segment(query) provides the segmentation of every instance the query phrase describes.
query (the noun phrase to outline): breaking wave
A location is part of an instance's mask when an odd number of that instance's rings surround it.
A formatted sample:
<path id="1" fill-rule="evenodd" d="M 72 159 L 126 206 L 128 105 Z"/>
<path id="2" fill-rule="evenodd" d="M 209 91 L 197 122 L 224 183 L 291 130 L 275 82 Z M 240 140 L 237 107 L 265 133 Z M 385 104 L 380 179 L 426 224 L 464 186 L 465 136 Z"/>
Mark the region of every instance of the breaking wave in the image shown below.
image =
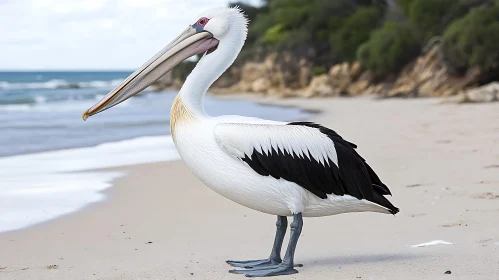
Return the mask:
<path id="1" fill-rule="evenodd" d="M 108 81 L 99 80 L 84 82 L 71 82 L 66 80 L 58 79 L 54 79 L 44 82 L 37 82 L 19 83 L 15 83 L 4 81 L 0 81 L 0 89 L 67 89 L 90 88 L 101 88 L 110 89 L 116 87 L 123 79 L 116 79 Z"/>

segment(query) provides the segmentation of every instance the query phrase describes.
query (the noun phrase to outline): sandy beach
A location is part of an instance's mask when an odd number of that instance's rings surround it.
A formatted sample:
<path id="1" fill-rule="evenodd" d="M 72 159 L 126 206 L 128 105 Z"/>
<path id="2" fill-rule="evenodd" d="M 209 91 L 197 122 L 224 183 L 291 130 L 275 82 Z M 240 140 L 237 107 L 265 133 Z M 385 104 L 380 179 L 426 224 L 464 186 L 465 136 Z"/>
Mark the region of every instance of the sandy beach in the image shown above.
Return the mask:
<path id="1" fill-rule="evenodd" d="M 402 210 L 396 217 L 374 213 L 361 213 L 306 219 L 295 260 L 304 265 L 297 274 L 277 279 L 499 279 L 499 104 L 460 105 L 442 104 L 435 99 L 397 100 L 374 100 L 370 98 L 332 99 L 257 99 L 257 101 L 322 111 L 311 120 L 334 129 L 346 139 L 357 144 L 361 153 L 393 192 L 392 202 Z M 275 229 L 275 217 L 244 208 L 216 194 L 195 178 L 181 161 L 115 168 L 128 174 L 116 180 L 106 192 L 107 200 L 91 205 L 76 213 L 25 229 L 0 234 L 0 279 L 134 279 L 245 279 L 242 275 L 229 274 L 225 260 L 265 258 L 269 253 Z M 410 246 L 440 239 L 453 244 L 424 247 Z"/>

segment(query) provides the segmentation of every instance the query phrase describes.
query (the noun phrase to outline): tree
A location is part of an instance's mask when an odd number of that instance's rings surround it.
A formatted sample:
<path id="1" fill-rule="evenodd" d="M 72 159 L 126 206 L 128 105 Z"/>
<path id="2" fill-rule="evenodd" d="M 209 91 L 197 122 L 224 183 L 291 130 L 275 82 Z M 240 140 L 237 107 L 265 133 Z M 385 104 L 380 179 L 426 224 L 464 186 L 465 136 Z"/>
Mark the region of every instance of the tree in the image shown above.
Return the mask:
<path id="1" fill-rule="evenodd" d="M 394 22 L 386 22 L 382 28 L 373 32 L 369 40 L 358 49 L 357 57 L 361 64 L 367 69 L 371 70 L 375 77 L 379 79 L 384 78 L 389 74 L 397 72 L 419 53 L 419 46 L 414 37 L 410 28 L 405 25 Z"/>
<path id="2" fill-rule="evenodd" d="M 483 72 L 492 71 L 499 71 L 499 4 L 492 7 L 481 7 L 473 10 L 463 18 L 456 21 L 451 25 L 447 29 L 444 34 L 442 48 L 445 61 L 458 73 L 462 73 L 472 66 L 478 66 Z"/>
<path id="3" fill-rule="evenodd" d="M 351 16 L 347 19 L 337 33 L 333 33 L 330 40 L 333 50 L 339 55 L 342 60 L 353 62 L 356 58 L 356 53 L 359 46 L 368 40 L 371 32 L 378 27 L 383 18 L 383 13 L 379 8 L 370 6 L 372 7 L 364 7 L 360 8 Z"/>

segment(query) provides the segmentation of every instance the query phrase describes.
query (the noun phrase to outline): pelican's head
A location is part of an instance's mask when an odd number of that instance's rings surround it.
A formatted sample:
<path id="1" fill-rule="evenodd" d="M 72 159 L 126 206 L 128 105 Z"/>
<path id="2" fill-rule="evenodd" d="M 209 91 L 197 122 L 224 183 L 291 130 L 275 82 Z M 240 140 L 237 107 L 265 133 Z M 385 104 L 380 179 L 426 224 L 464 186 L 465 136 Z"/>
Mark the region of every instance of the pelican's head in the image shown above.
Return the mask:
<path id="1" fill-rule="evenodd" d="M 244 33 L 244 38 L 246 37 L 247 29 L 246 27 L 247 21 L 244 15 L 239 8 L 215 8 L 206 11 L 200 15 L 176 38 L 169 44 L 128 77 L 119 85 L 93 106 L 83 113 L 82 118 L 85 120 L 90 116 L 94 115 L 110 108 L 124 101 L 143 90 L 161 77 L 177 65 L 188 58 L 201 53 L 209 54 L 216 51 L 220 43 L 226 40 L 231 30 Z"/>

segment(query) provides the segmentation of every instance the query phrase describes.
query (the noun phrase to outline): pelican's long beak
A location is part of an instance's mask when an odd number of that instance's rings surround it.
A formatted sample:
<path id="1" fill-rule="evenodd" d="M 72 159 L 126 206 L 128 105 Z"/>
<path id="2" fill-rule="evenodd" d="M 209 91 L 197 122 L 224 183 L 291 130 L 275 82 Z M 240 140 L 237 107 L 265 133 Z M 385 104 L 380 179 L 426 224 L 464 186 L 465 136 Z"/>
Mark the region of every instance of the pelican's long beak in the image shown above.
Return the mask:
<path id="1" fill-rule="evenodd" d="M 177 65 L 186 59 L 197 54 L 211 50 L 217 47 L 219 41 L 213 37 L 211 33 L 204 31 L 199 32 L 190 25 L 185 31 L 148 61 L 141 67 L 128 77 L 119 85 L 93 106 L 84 112 L 82 116 L 84 121 L 90 116 L 94 115 L 110 108 L 124 101 L 143 90 L 161 77 Z"/>

